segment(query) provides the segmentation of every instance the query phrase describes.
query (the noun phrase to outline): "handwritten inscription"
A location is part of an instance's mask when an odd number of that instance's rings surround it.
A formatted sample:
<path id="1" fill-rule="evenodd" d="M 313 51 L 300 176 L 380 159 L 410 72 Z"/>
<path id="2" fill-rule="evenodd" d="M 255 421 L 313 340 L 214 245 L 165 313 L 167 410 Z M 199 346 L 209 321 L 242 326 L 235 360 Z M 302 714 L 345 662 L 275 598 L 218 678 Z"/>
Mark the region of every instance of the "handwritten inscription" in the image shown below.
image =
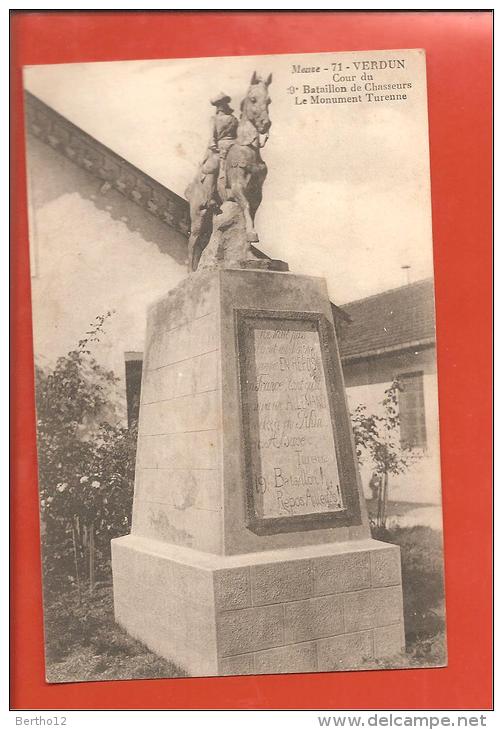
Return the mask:
<path id="1" fill-rule="evenodd" d="M 332 424 L 318 331 L 312 322 L 298 323 L 292 322 L 287 329 L 253 328 L 249 334 L 254 343 L 249 343 L 245 386 L 248 390 L 249 416 L 254 428 L 250 429 L 252 475 L 255 511 L 258 517 L 265 519 L 341 511 L 345 508 L 342 498 Z"/>

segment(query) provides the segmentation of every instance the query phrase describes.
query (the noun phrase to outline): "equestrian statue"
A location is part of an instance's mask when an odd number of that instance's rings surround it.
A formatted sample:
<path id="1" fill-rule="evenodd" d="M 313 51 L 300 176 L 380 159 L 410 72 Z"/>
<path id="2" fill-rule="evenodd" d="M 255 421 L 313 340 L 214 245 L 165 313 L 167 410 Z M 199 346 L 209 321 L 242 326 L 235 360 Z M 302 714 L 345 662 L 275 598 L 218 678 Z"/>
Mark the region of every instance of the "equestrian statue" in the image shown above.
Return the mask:
<path id="1" fill-rule="evenodd" d="M 219 214 L 222 204 L 231 201 L 237 204 L 243 215 L 247 241 L 251 244 L 259 241 L 254 226 L 254 218 L 262 199 L 262 187 L 267 174 L 267 167 L 262 159 L 260 151 L 267 141 L 271 123 L 268 110 L 271 101 L 267 91 L 272 79 L 271 73 L 264 81 L 254 72 L 246 95 L 241 103 L 239 121 L 230 106 L 231 98 L 222 92 L 210 100 L 215 109 L 210 139 L 205 157 L 195 178 L 185 192 L 190 206 L 191 227 L 188 248 L 188 271 L 196 271 L 199 260 L 212 235 L 214 216 Z"/>

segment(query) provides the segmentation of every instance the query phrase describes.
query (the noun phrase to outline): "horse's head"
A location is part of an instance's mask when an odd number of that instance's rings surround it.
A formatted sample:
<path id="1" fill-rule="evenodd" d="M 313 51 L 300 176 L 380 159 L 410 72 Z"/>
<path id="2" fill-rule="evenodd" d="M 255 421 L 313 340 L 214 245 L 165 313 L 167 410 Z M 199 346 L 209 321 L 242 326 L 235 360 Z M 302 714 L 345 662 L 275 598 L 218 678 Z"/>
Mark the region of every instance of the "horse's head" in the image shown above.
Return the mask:
<path id="1" fill-rule="evenodd" d="M 268 88 L 272 80 L 272 74 L 269 74 L 266 80 L 263 80 L 254 72 L 251 79 L 250 86 L 244 99 L 241 104 L 241 109 L 243 116 L 249 120 L 256 128 L 260 134 L 266 134 L 271 126 L 271 121 L 269 117 L 268 108 L 271 101 L 268 91 Z"/>

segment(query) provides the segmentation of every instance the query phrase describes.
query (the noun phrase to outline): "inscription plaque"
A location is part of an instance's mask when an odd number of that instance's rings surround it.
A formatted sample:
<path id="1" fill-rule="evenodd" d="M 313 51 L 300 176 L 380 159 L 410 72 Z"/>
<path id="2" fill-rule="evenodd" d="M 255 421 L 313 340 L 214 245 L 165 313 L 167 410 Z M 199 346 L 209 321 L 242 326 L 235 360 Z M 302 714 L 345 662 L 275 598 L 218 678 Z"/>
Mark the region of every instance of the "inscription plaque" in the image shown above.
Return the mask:
<path id="1" fill-rule="evenodd" d="M 331 359 L 336 353 L 330 349 L 330 324 L 318 313 L 252 312 L 245 313 L 240 311 L 237 320 L 240 382 L 246 477 L 248 527 L 256 532 L 279 532 L 298 529 L 314 529 L 332 524 L 354 524 L 355 501 L 353 493 L 344 482 L 346 470 L 342 469 L 337 420 L 347 433 L 345 398 L 338 396 Z M 345 412 L 336 417 L 337 402 Z"/>

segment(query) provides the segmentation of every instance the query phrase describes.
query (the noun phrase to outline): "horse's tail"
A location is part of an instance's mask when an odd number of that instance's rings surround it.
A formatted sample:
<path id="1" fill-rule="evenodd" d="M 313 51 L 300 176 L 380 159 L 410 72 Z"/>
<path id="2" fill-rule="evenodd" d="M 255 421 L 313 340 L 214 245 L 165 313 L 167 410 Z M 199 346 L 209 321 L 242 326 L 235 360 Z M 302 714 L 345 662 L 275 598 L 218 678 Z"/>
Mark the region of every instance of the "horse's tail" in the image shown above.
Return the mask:
<path id="1" fill-rule="evenodd" d="M 195 181 L 191 181 L 185 190 L 184 193 L 185 198 L 190 202 L 190 198 L 193 190 L 194 182 Z"/>

